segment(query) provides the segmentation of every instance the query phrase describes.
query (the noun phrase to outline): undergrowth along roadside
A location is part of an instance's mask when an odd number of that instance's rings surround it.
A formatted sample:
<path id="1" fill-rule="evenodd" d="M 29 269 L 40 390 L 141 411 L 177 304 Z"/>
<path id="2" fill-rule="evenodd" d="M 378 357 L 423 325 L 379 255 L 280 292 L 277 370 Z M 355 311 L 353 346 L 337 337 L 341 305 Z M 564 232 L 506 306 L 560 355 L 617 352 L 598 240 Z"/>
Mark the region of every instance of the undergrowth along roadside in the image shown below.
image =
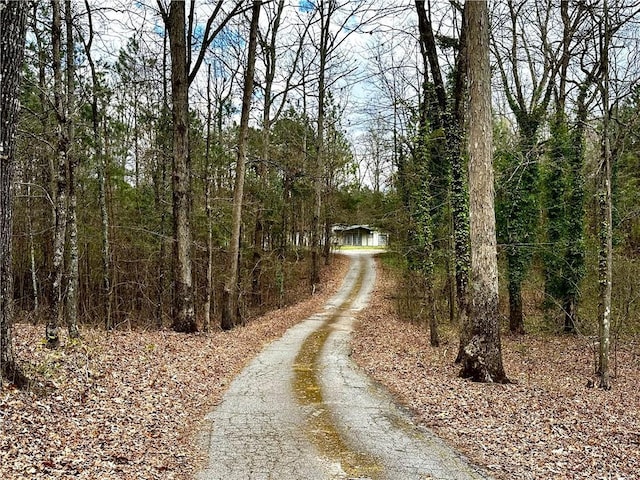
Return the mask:
<path id="1" fill-rule="evenodd" d="M 370 375 L 389 389 L 400 402 L 411 408 L 419 422 L 432 429 L 450 445 L 464 453 L 472 462 L 482 467 L 496 479 L 551 479 L 636 478 L 640 467 L 640 367 L 640 337 L 630 336 L 618 344 L 618 367 L 612 390 L 608 392 L 585 386 L 592 373 L 593 359 L 582 338 L 575 336 L 542 334 L 503 338 L 504 366 L 514 385 L 489 385 L 473 383 L 456 377 L 460 367 L 454 363 L 457 350 L 457 337 L 453 328 L 444 328 L 442 347 L 432 348 L 422 322 L 409 323 L 400 319 L 393 293 L 397 292 L 399 279 L 385 259 L 379 262 L 378 279 L 368 308 L 359 313 L 352 346 L 354 360 Z"/>

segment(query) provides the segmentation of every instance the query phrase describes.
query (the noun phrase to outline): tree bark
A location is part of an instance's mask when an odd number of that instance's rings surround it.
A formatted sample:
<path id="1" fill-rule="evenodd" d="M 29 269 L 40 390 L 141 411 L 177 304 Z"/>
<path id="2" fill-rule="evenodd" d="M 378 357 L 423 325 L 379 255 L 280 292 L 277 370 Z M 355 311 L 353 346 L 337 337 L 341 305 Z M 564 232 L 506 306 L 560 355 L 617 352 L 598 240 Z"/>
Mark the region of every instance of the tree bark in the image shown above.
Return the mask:
<path id="1" fill-rule="evenodd" d="M 70 0 L 65 0 L 66 53 L 66 125 L 68 148 L 67 153 L 69 192 L 68 208 L 69 252 L 69 269 L 67 289 L 65 297 L 65 310 L 66 320 L 69 338 L 79 338 L 78 321 L 79 270 L 78 247 L 77 206 L 76 181 L 76 171 L 78 163 L 78 159 L 73 147 L 74 141 L 74 125 L 72 117 L 75 103 L 75 68 L 72 12 Z"/>
<path id="2" fill-rule="evenodd" d="M 461 23 L 459 44 L 456 62 L 452 103 L 453 107 L 450 112 L 446 93 L 446 89 L 438 61 L 438 53 L 432 23 L 423 0 L 415 0 L 418 15 L 421 47 L 432 77 L 439 111 L 433 126 L 444 127 L 447 161 L 451 166 L 451 195 L 453 238 L 453 252 L 455 276 L 455 307 L 460 333 L 460 340 L 458 356 L 455 362 L 461 362 L 463 347 L 467 342 L 466 333 L 470 330 L 468 325 L 469 311 L 469 273 L 470 267 L 469 234 L 469 201 L 467 187 L 466 157 L 463 142 L 464 133 L 463 129 L 465 114 L 467 91 L 467 11 L 469 2 L 465 2 Z"/>
<path id="3" fill-rule="evenodd" d="M 29 250 L 29 257 L 31 280 L 31 284 L 33 292 L 33 313 L 34 325 L 37 320 L 39 311 L 39 295 L 38 288 L 37 271 L 35 255 L 35 246 L 33 225 L 32 214 L 33 208 L 31 196 L 31 185 L 27 185 L 27 219 Z M 32 175 L 30 182 L 34 183 L 34 179 Z"/>
<path id="4" fill-rule="evenodd" d="M 489 28 L 488 7 L 486 1 L 467 1 L 468 43 L 469 114 L 468 140 L 469 162 L 470 234 L 471 258 L 471 315 L 469 321 L 470 330 L 466 336 L 468 340 L 463 349 L 461 376 L 482 382 L 508 382 L 502 364 L 499 317 L 498 312 L 498 278 L 494 202 L 494 182 L 492 164 L 492 134 L 490 68 L 489 59 Z"/>
<path id="5" fill-rule="evenodd" d="M 521 282 L 509 282 L 508 288 L 509 292 L 509 329 L 512 334 L 519 335 L 525 334 L 523 318 L 522 296 L 521 291 Z"/>
<path id="6" fill-rule="evenodd" d="M 203 327 L 203 331 L 209 332 L 211 327 L 211 309 L 213 289 L 213 224 L 211 200 L 213 183 L 213 167 L 211 163 L 210 153 L 211 147 L 211 129 L 212 115 L 211 92 L 211 66 L 209 64 L 207 74 L 207 87 L 206 91 L 207 101 L 206 133 L 205 158 L 205 210 L 207 222 L 207 263 Z"/>
<path id="7" fill-rule="evenodd" d="M 320 281 L 320 221 L 322 205 L 322 176 L 324 164 L 324 151 L 325 147 L 324 134 L 326 82 L 326 67 L 329 45 L 331 11 L 333 7 L 331 0 L 325 12 L 325 2 L 320 2 L 318 6 L 320 14 L 320 42 L 318 54 L 319 58 L 318 89 L 318 107 L 316 141 L 316 155 L 313 173 L 313 186 L 314 198 L 311 229 L 311 260 L 310 283 L 312 294 Z"/>
<path id="8" fill-rule="evenodd" d="M 239 135 L 239 139 L 232 213 L 232 232 L 229 249 L 229 273 L 223 290 L 223 306 L 221 326 L 225 331 L 239 325 L 239 299 L 238 278 L 240 247 L 241 218 L 242 214 L 245 170 L 249 128 L 248 124 L 254 84 L 254 77 L 257 41 L 257 31 L 262 0 L 253 0 L 248 50 L 247 69 L 245 73 L 245 77 Z"/>
<path id="9" fill-rule="evenodd" d="M 611 315 L 612 301 L 612 195 L 612 156 L 609 131 L 611 115 L 609 97 L 609 48 L 611 40 L 610 21 L 608 9 L 608 1 L 604 0 L 603 11 L 604 30 L 601 35 L 600 58 L 600 88 L 603 112 L 601 146 L 601 157 L 598 172 L 598 229 L 599 243 L 598 266 L 599 296 L 598 314 L 599 322 L 599 350 L 597 374 L 599 387 L 606 390 L 611 389 L 609 363 Z"/>
<path id="10" fill-rule="evenodd" d="M 195 315 L 192 271 L 191 248 L 192 241 L 189 214 L 189 196 L 190 174 L 188 167 L 189 148 L 188 137 L 189 130 L 188 73 L 185 22 L 185 1 L 171 0 L 167 26 L 169 35 L 171 60 L 172 110 L 173 128 L 173 173 L 172 177 L 173 189 L 174 255 L 174 275 L 175 291 L 173 321 L 173 329 L 178 332 L 190 333 L 197 330 Z"/>
<path id="11" fill-rule="evenodd" d="M 59 0 L 52 0 L 52 12 L 53 16 L 52 33 L 52 53 L 54 81 L 54 105 L 57 122 L 56 128 L 57 144 L 56 156 L 57 160 L 57 166 L 55 218 L 55 227 L 53 247 L 53 276 L 51 308 L 46 329 L 47 348 L 57 348 L 60 342 L 59 337 L 59 326 L 62 322 L 64 317 L 63 300 L 63 281 L 68 198 L 67 169 L 67 154 L 69 146 L 68 132 L 65 127 L 67 120 L 63 100 L 63 89 L 61 63 L 61 9 Z"/>
<path id="12" fill-rule="evenodd" d="M 12 243 L 12 204 L 17 122 L 19 111 L 19 97 L 22 62 L 24 53 L 26 10 L 28 3 L 8 0 L 0 0 L 0 76 L 2 80 L 0 84 L 0 386 L 4 378 L 20 387 L 27 386 L 28 380 L 18 367 L 12 345 L 13 301 Z"/>

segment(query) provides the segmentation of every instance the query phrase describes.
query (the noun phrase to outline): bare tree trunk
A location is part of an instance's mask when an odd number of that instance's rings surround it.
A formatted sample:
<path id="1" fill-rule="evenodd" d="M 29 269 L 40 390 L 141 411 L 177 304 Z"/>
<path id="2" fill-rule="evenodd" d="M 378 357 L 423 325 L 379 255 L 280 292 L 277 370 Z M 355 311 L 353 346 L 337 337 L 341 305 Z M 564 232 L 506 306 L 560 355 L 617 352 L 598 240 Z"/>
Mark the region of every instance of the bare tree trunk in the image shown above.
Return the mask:
<path id="1" fill-rule="evenodd" d="M 513 282 L 509 282 L 508 288 L 509 294 L 509 330 L 512 334 L 519 335 L 525 335 L 522 299 L 522 286 L 521 282 Z"/>
<path id="2" fill-rule="evenodd" d="M 185 1 L 172 0 L 168 17 L 168 24 L 171 58 L 171 74 L 173 125 L 173 177 L 174 253 L 174 275 L 175 291 L 173 321 L 173 330 L 180 332 L 193 332 L 197 330 L 195 315 L 192 270 L 191 249 L 192 242 L 189 215 L 189 196 L 190 174 L 188 167 L 189 146 L 188 141 L 189 126 L 188 77 L 187 51 L 185 25 Z"/>
<path id="3" fill-rule="evenodd" d="M 111 287 L 110 260 L 109 220 L 108 214 L 106 194 L 106 171 L 108 167 L 108 161 L 100 151 L 99 155 L 100 163 L 98 167 L 99 173 L 99 202 L 101 221 L 101 251 L 102 273 L 102 286 L 104 301 L 104 319 L 105 327 L 108 331 L 113 328 L 112 310 L 113 300 L 113 292 Z M 94 132 L 99 137 L 99 131 Z"/>
<path id="4" fill-rule="evenodd" d="M 494 200 L 494 182 L 492 164 L 492 140 L 491 95 L 489 53 L 489 28 L 488 7 L 486 1 L 467 2 L 469 98 L 469 127 L 468 131 L 469 171 L 471 269 L 471 315 L 469 323 L 470 330 L 466 336 L 468 340 L 463 349 L 461 376 L 482 382 L 508 382 L 502 364 L 498 302 L 498 279 Z"/>
<path id="5" fill-rule="evenodd" d="M 318 104 L 316 150 L 316 162 L 313 171 L 313 181 L 314 199 L 311 229 L 311 262 L 310 283 L 313 294 L 320 281 L 320 221 L 322 205 L 322 178 L 324 166 L 325 147 L 324 136 L 325 106 L 325 95 L 326 67 L 330 38 L 330 25 L 331 13 L 334 6 L 330 0 L 326 12 L 324 2 L 320 2 L 318 7 L 320 12 L 320 39 L 319 52 Z"/>
<path id="6" fill-rule="evenodd" d="M 213 168 L 210 157 L 212 112 L 211 103 L 211 65 L 209 65 L 207 75 L 207 109 L 206 132 L 205 167 L 206 171 L 205 176 L 205 207 L 207 223 L 207 265 L 203 328 L 204 332 L 209 332 L 211 327 L 211 308 L 213 288 L 213 225 L 211 200 L 213 181 Z"/>
<path id="7" fill-rule="evenodd" d="M 72 117 L 74 108 L 75 68 L 73 30 L 71 4 L 70 0 L 65 0 L 66 51 L 66 124 L 68 147 L 67 154 L 69 191 L 68 210 L 69 256 L 69 271 L 67 289 L 65 300 L 66 306 L 65 310 L 67 327 L 70 338 L 79 338 L 78 323 L 79 267 L 78 250 L 77 207 L 76 182 L 76 172 L 78 160 L 73 148 L 74 138 L 74 125 Z"/>
<path id="8" fill-rule="evenodd" d="M 57 171 L 55 217 L 55 227 L 53 247 L 53 273 L 52 302 L 46 330 L 47 348 L 57 348 L 60 342 L 58 329 L 63 320 L 63 282 L 65 243 L 67 220 L 67 155 L 69 143 L 65 126 L 67 121 L 63 100 L 63 90 L 61 64 L 61 9 L 59 0 L 52 0 L 52 12 L 53 16 L 52 35 L 54 86 L 54 107 L 56 111 L 57 123 L 56 131 L 57 137 Z"/>
<path id="9" fill-rule="evenodd" d="M 33 33 L 38 54 L 38 97 L 39 103 L 47 113 L 40 116 L 40 128 L 44 135 L 44 140 L 50 144 L 52 135 L 50 124 L 50 103 L 47 97 L 48 88 L 46 84 L 46 70 L 48 58 L 43 37 L 46 33 L 46 26 L 38 28 L 38 13 L 39 5 L 33 1 L 33 10 L 30 15 L 32 21 L 29 28 Z M 43 239 L 40 245 L 42 251 L 43 263 L 41 270 L 41 275 L 48 279 L 52 277 L 52 250 L 55 220 L 55 213 L 52 207 L 52 215 L 47 218 L 48 212 L 43 209 L 40 216 L 45 223 L 49 222 L 51 227 L 43 235 Z M 42 157 L 46 164 L 41 173 L 45 192 L 52 205 L 55 194 L 55 175 L 54 156 L 49 154 L 48 147 L 44 146 L 39 149 Z M 51 281 L 41 282 L 40 288 L 45 304 L 50 305 L 52 294 L 50 290 Z M 34 177 L 39 174 L 34 171 Z"/>
<path id="10" fill-rule="evenodd" d="M 160 243 L 159 247 L 157 271 L 158 276 L 156 298 L 157 298 L 156 319 L 156 325 L 159 330 L 163 327 L 163 319 L 165 311 L 165 299 L 167 271 L 165 257 L 166 259 L 167 244 L 166 235 L 167 211 L 165 207 L 165 201 L 167 185 L 167 165 L 168 161 L 163 152 L 164 142 L 160 142 L 156 137 L 157 149 L 159 153 L 160 171 L 158 175 L 155 199 L 156 208 L 161 212 L 159 221 Z"/>
<path id="11" fill-rule="evenodd" d="M 430 339 L 430 345 L 433 347 L 439 347 L 440 343 L 438 327 L 437 314 L 435 306 L 435 301 L 433 289 L 433 274 L 427 276 L 421 274 L 423 284 L 421 289 L 424 295 L 427 318 L 427 324 L 429 329 Z"/>
<path id="12" fill-rule="evenodd" d="M 37 270 L 35 258 L 35 246 L 33 230 L 32 212 L 31 191 L 31 187 L 30 183 L 27 187 L 27 208 L 28 210 L 27 215 L 29 251 L 29 256 L 31 279 L 31 284 L 33 291 L 33 317 L 34 325 L 37 321 L 37 317 L 39 309 L 39 297 L 37 275 Z M 33 177 L 31 177 L 30 182 L 33 182 Z"/>
<path id="13" fill-rule="evenodd" d="M 271 33 L 268 39 L 261 38 L 262 49 L 264 53 L 265 74 L 264 85 L 264 100 L 262 120 L 262 157 L 257 169 L 257 177 L 262 184 L 261 189 L 269 188 L 267 179 L 270 148 L 273 98 L 272 94 L 277 66 L 276 43 L 285 5 L 284 0 L 278 0 L 273 20 L 270 25 Z M 260 202 L 256 215 L 254 233 L 254 244 L 252 278 L 252 296 L 253 304 L 257 306 L 262 303 L 261 279 L 262 271 L 262 258 L 264 254 L 265 237 L 264 232 L 264 202 Z M 283 104 L 287 95 L 288 81 L 284 93 Z"/>
<path id="14" fill-rule="evenodd" d="M 13 277 L 11 256 L 12 248 L 12 190 L 16 143 L 15 139 L 19 109 L 20 75 L 24 51 L 26 11 L 28 4 L 24 2 L 14 2 L 10 0 L 0 0 L 0 76 L 2 80 L 0 84 L 0 386 L 4 378 L 22 388 L 28 384 L 28 380 L 20 370 L 16 362 L 12 342 L 13 302 Z"/>
<path id="15" fill-rule="evenodd" d="M 229 273 L 223 291 L 223 306 L 221 326 L 225 331 L 239 325 L 239 291 L 238 287 L 241 219 L 243 202 L 244 182 L 249 128 L 248 124 L 253 90 L 257 40 L 257 34 L 259 17 L 262 1 L 254 0 L 253 3 L 248 50 L 247 69 L 245 75 L 242 109 L 239 132 L 238 154 L 237 158 L 232 215 L 232 231 L 229 249 Z"/>
<path id="16" fill-rule="evenodd" d="M 167 269 L 165 260 L 167 247 L 166 232 L 166 226 L 167 210 L 165 207 L 165 200 L 167 185 L 167 172 L 168 156 L 164 153 L 167 149 L 165 134 L 161 136 L 156 133 L 155 139 L 159 168 L 155 182 L 155 203 L 156 209 L 160 211 L 160 216 L 158 228 L 160 235 L 160 241 L 157 266 L 157 272 L 158 276 L 156 294 L 156 325 L 158 329 L 162 329 L 165 310 L 165 300 Z M 169 111 L 167 77 L 167 61 L 168 55 L 166 35 L 163 40 L 162 71 L 162 83 L 163 87 L 161 124 L 161 128 L 165 128 L 166 117 L 165 115 Z"/>

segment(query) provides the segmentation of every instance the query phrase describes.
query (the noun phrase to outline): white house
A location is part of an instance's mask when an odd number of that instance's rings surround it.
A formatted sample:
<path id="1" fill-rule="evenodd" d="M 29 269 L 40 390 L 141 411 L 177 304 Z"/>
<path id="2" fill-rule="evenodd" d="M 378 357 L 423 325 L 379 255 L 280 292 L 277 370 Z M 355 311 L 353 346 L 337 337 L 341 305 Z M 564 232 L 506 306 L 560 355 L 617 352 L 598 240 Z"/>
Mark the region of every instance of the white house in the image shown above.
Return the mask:
<path id="1" fill-rule="evenodd" d="M 333 232 L 333 243 L 338 246 L 357 246 L 384 247 L 388 245 L 389 239 L 389 234 L 367 225 L 353 225 L 349 226 L 341 225 L 336 225 L 332 228 Z"/>

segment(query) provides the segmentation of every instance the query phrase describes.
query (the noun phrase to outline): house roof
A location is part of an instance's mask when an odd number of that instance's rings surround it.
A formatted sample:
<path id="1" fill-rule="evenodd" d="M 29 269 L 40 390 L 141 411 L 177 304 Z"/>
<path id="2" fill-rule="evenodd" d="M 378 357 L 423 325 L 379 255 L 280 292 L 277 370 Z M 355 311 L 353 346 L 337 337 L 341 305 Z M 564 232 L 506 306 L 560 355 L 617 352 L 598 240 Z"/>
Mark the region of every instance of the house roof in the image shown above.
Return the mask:
<path id="1" fill-rule="evenodd" d="M 371 227 L 368 225 L 352 225 L 348 226 L 342 225 L 338 225 L 334 227 L 334 231 L 343 231 L 341 232 L 361 229 L 366 230 L 370 232 L 376 230 L 376 229 Z"/>

